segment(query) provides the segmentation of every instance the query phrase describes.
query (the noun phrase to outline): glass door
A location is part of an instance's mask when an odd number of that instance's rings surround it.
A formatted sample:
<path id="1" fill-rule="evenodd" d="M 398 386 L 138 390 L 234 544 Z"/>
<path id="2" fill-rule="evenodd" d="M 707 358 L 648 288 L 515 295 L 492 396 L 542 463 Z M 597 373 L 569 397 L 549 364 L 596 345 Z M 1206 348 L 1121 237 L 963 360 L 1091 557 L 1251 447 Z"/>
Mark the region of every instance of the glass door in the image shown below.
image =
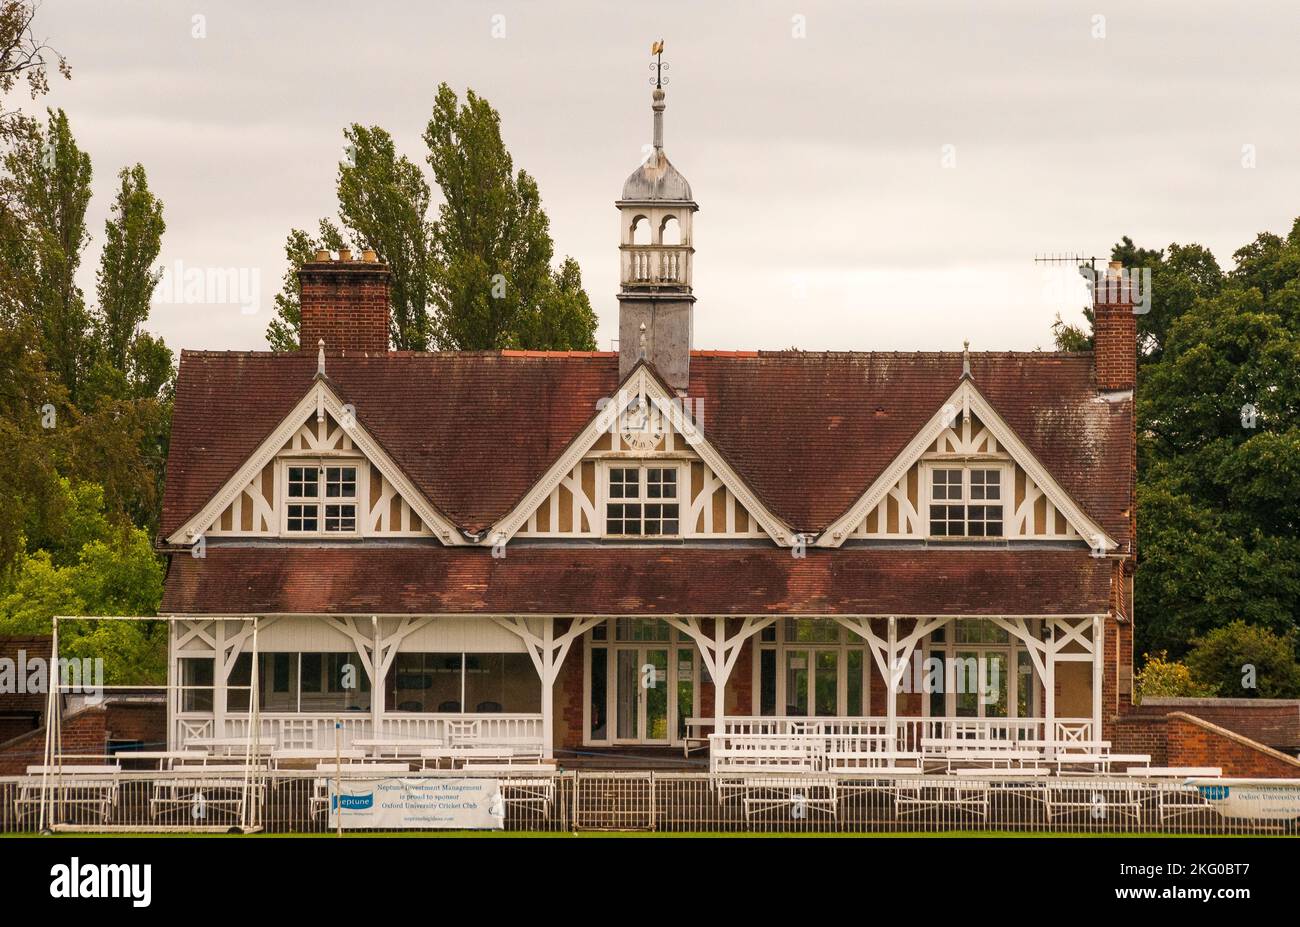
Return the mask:
<path id="1" fill-rule="evenodd" d="M 616 711 L 615 740 L 624 743 L 668 744 L 670 740 L 669 714 L 670 688 L 668 668 L 668 648 L 642 647 L 616 647 Z"/>

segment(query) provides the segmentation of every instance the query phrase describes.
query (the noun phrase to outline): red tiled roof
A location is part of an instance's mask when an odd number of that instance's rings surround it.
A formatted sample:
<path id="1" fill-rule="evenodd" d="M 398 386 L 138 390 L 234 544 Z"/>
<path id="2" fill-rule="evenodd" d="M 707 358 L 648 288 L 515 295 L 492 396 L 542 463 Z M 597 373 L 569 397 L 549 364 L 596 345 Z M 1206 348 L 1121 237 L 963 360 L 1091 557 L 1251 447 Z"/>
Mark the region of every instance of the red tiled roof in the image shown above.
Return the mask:
<path id="1" fill-rule="evenodd" d="M 618 358 L 613 353 L 556 352 L 402 353 L 328 358 L 327 376 L 356 408 L 358 421 L 371 432 L 435 507 L 465 530 L 482 531 L 509 511 L 597 413 L 596 400 L 613 394 L 618 384 Z M 851 505 L 958 387 L 963 366 L 960 353 L 693 352 L 690 394 L 703 402 L 705 434 L 771 510 L 797 531 L 820 532 Z M 1127 540 L 1132 402 L 1097 403 L 1091 354 L 1032 353 L 971 354 L 973 382 L 1068 493 L 1117 541 Z M 161 528 L 166 537 L 204 505 L 306 393 L 316 369 L 315 355 L 185 351 L 180 363 Z"/>
<path id="2" fill-rule="evenodd" d="M 305 613 L 676 614 L 1062 615 L 1106 612 L 1112 564 L 1080 550 L 813 548 L 803 560 L 777 548 L 668 548 L 512 546 L 504 559 L 493 558 L 482 548 L 450 548 L 432 544 L 331 547 L 225 546 L 212 542 L 203 558 L 174 556 L 160 613 Z"/>

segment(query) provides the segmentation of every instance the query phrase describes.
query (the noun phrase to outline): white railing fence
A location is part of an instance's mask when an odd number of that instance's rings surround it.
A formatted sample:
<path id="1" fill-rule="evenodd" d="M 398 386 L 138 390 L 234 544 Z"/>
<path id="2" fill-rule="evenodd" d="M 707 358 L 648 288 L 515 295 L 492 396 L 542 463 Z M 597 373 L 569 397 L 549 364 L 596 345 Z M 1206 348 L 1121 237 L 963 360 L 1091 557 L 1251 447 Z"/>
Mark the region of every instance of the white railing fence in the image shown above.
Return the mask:
<path id="1" fill-rule="evenodd" d="M 343 712 L 336 714 L 263 713 L 259 715 L 259 737 L 262 742 L 283 750 L 329 750 L 335 747 L 335 724 L 339 725 L 339 747 L 350 749 L 355 740 L 379 737 L 396 739 L 439 740 L 448 746 L 472 744 L 492 745 L 494 741 L 507 742 L 531 739 L 540 741 L 543 736 L 542 716 L 538 714 L 463 714 L 425 715 L 392 713 L 383 716 L 378 735 L 374 730 L 373 717 L 368 713 Z M 177 719 L 173 733 L 172 749 L 184 749 L 189 743 L 214 738 L 249 738 L 251 720 L 246 714 L 227 716 L 219 734 L 212 718 L 182 717 Z"/>
<path id="2" fill-rule="evenodd" d="M 832 775 L 718 777 L 700 773 L 618 772 L 576 772 L 503 778 L 499 772 L 461 770 L 407 773 L 405 778 L 485 776 L 500 783 L 506 831 L 649 830 L 668 832 L 770 832 L 921 833 L 974 831 L 1050 833 L 1227 834 L 1296 834 L 1298 821 L 1229 817 L 1217 801 L 1216 789 L 1179 781 L 1085 778 L 1029 782 L 996 775 L 956 780 L 952 776 Z M 320 833 L 330 831 L 327 813 L 328 778 L 316 771 L 262 770 L 250 776 L 226 771 L 223 782 L 213 771 L 121 771 L 108 782 L 104 774 L 77 776 L 71 766 L 42 786 L 40 776 L 0 777 L 0 833 L 30 833 L 39 829 L 39 789 L 48 788 L 47 824 L 98 832 L 223 831 L 243 822 L 270 833 Z M 344 787 L 392 778 L 358 768 L 341 777 Z"/>

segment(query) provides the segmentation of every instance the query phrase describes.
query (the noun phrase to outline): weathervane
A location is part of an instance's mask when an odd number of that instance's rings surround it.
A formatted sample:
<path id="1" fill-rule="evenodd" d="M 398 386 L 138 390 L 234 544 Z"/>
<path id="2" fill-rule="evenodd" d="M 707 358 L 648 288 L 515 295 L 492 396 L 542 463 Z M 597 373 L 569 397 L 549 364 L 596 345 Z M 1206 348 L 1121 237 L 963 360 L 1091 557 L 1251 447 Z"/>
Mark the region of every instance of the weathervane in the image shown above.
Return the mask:
<path id="1" fill-rule="evenodd" d="M 664 42 L 662 39 L 652 44 L 651 53 L 656 58 L 655 62 L 651 63 L 650 68 L 657 73 L 651 80 L 655 87 L 660 88 L 669 80 L 664 77 L 662 72 L 670 66 L 662 62 L 662 55 L 664 48 Z"/>

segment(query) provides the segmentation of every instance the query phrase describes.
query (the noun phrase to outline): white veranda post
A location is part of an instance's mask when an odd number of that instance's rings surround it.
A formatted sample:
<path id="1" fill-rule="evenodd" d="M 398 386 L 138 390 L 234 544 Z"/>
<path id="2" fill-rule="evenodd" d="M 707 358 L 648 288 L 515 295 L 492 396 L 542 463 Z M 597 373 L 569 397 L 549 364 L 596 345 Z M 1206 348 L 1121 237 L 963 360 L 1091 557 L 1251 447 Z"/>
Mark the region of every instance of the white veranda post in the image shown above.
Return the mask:
<path id="1" fill-rule="evenodd" d="M 740 629 L 729 637 L 726 632 L 726 619 L 722 617 L 713 619 L 714 626 L 712 637 L 702 629 L 700 617 L 665 617 L 666 621 L 673 627 L 690 637 L 698 647 L 705 668 L 713 680 L 714 690 L 714 733 L 719 734 L 725 733 L 725 687 L 737 661 L 740 651 L 747 640 L 777 621 L 779 616 L 748 616 L 741 619 Z"/>
<path id="2" fill-rule="evenodd" d="M 554 743 L 554 684 L 565 659 L 574 641 L 591 628 L 604 621 L 605 617 L 574 617 L 563 634 L 555 635 L 555 617 L 530 618 L 519 616 L 515 617 L 493 617 L 498 624 L 520 637 L 538 673 L 541 684 L 541 701 L 543 753 L 547 759 L 553 759 Z M 540 634 L 533 629 L 540 623 Z"/>

